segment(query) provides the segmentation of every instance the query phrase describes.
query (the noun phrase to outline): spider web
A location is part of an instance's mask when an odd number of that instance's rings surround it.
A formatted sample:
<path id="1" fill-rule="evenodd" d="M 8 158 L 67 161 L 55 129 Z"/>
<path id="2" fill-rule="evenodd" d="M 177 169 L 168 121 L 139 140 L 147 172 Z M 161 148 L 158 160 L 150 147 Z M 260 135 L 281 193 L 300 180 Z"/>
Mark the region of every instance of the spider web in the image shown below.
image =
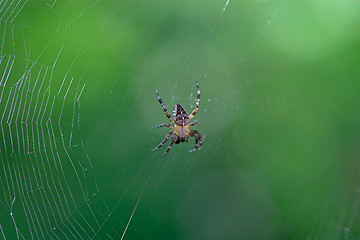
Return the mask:
<path id="1" fill-rule="evenodd" d="M 16 20 L 27 6 L 37 7 L 26 1 L 1 1 L 1 26 L 2 37 L 0 66 L 2 75 L 1 80 L 1 131 L 2 135 L 1 156 L 1 223 L 2 235 L 4 239 L 38 239 L 81 238 L 89 235 L 93 232 L 98 219 L 89 204 L 90 199 L 99 191 L 91 161 L 85 149 L 80 130 L 80 100 L 86 84 L 83 78 L 85 74 L 79 75 L 74 73 L 72 67 L 76 67 L 77 56 L 73 56 L 73 60 L 63 65 L 67 65 L 67 71 L 60 73 L 56 72 L 58 61 L 62 61 L 67 48 L 65 43 L 54 43 L 55 38 L 63 32 L 65 27 L 60 25 L 60 17 L 58 29 L 51 26 L 35 27 L 24 24 L 18 24 Z M 39 31 L 48 34 L 44 41 L 35 36 Z M 33 47 L 34 41 L 43 41 L 39 49 Z M 55 12 L 54 6 L 55 2 L 51 5 L 44 2 L 42 4 Z M 92 7 L 84 7 L 84 12 Z M 43 56 L 50 51 L 49 57 Z"/>
<path id="2" fill-rule="evenodd" d="M 358 138 L 354 130 L 359 130 L 358 81 L 359 71 L 350 64 L 346 64 L 346 83 L 337 84 L 342 75 L 337 72 L 337 64 L 328 60 L 338 56 L 332 52 L 342 42 L 353 48 L 359 37 L 352 34 L 360 22 L 357 13 L 358 5 L 300 4 L 220 1 L 216 2 L 106 1 L 50 1 L 4 0 L 0 3 L 0 132 L 0 235 L 2 239 L 271 239 L 355 239 L 359 237 L 359 186 L 357 182 Z M 169 111 L 175 103 L 182 103 L 189 113 L 194 108 L 196 93 L 195 81 L 199 82 L 201 93 L 200 110 L 194 118 L 200 120 L 195 128 L 207 136 L 202 151 L 190 154 L 186 151 L 193 148 L 193 139 L 186 144 L 175 145 L 165 158 L 160 158 L 167 145 L 154 152 L 150 152 L 168 132 L 153 127 L 167 120 L 155 97 L 156 88 Z M 309 17 L 320 27 L 301 29 L 297 12 L 299 6 L 310 11 Z M 329 17 L 322 11 L 324 7 L 344 17 L 326 27 Z M 311 71 L 310 65 L 319 62 L 333 67 L 334 71 Z M 298 79 L 288 69 L 300 67 L 310 72 Z M 325 76 L 331 82 L 301 83 L 307 77 L 312 79 Z M 288 29 L 299 29 L 315 39 L 300 42 L 302 35 Z M 341 109 L 351 105 L 352 114 L 333 110 L 334 105 Z M 356 62 L 359 58 L 350 54 L 349 62 Z M 292 124 L 303 126 L 302 130 L 294 130 Z M 338 88 L 348 94 L 338 96 Z M 323 41 L 317 41 L 319 28 Z M 335 104 L 333 94 L 341 99 Z M 351 120 L 338 119 L 339 114 Z M 311 104 L 305 99 L 313 97 Z M 310 85 L 314 91 L 307 92 Z"/>

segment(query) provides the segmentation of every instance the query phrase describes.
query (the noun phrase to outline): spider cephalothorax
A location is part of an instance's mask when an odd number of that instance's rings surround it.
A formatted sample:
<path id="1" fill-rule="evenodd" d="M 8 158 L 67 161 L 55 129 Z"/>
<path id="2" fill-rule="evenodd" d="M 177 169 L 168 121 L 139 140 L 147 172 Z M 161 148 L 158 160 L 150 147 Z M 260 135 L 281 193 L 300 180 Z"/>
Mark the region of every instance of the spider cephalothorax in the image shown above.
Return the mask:
<path id="1" fill-rule="evenodd" d="M 201 150 L 202 144 L 201 135 L 199 131 L 193 130 L 189 130 L 189 127 L 194 126 L 198 122 L 197 120 L 189 124 L 190 119 L 192 119 L 198 110 L 200 98 L 200 91 L 199 86 L 197 82 L 195 82 L 197 89 L 197 96 L 195 108 L 191 114 L 189 115 L 181 104 L 175 104 L 173 111 L 173 117 L 171 117 L 163 103 L 157 91 L 156 90 L 157 98 L 169 120 L 173 123 L 173 125 L 169 124 L 161 124 L 156 126 L 155 128 L 164 127 L 168 127 L 173 128 L 167 135 L 163 141 L 155 148 L 151 151 L 154 151 L 162 147 L 165 142 L 171 137 L 172 139 L 169 145 L 163 155 L 164 157 L 168 153 L 174 143 L 187 142 L 190 136 L 195 138 L 195 148 L 188 152 L 192 152 L 196 150 Z"/>

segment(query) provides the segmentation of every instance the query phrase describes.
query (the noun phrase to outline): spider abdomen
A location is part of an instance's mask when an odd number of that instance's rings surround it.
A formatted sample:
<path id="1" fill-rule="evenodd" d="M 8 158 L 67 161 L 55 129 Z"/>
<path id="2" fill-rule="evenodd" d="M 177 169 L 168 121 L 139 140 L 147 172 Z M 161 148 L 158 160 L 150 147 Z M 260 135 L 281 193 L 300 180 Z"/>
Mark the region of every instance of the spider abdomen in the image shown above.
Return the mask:
<path id="1" fill-rule="evenodd" d="M 173 113 L 173 119 L 176 124 L 180 126 L 184 126 L 188 124 L 190 119 L 188 114 L 184 108 L 181 104 L 177 104 L 174 106 Z"/>

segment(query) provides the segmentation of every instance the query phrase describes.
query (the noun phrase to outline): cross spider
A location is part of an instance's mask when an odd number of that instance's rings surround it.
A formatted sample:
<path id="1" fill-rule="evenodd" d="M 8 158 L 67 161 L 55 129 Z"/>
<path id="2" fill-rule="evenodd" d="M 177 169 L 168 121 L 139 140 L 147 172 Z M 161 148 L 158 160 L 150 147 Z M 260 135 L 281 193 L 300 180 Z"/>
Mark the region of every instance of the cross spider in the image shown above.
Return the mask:
<path id="1" fill-rule="evenodd" d="M 164 157 L 168 153 L 174 143 L 178 144 L 181 142 L 187 142 L 190 136 L 195 138 L 195 148 L 188 152 L 193 152 L 197 150 L 201 150 L 202 144 L 201 135 L 199 131 L 193 130 L 189 130 L 188 128 L 198 123 L 197 119 L 193 123 L 189 123 L 190 119 L 192 119 L 198 111 L 199 104 L 200 98 L 200 91 L 199 86 L 197 82 L 195 82 L 197 89 L 197 96 L 195 108 L 189 117 L 189 115 L 181 104 L 176 104 L 173 109 L 173 117 L 172 119 L 159 95 L 156 89 L 157 98 L 165 113 L 168 118 L 173 125 L 169 124 L 162 124 L 155 126 L 155 128 L 164 127 L 168 127 L 173 129 L 168 133 L 164 139 L 156 148 L 152 149 L 153 152 L 163 146 L 166 141 L 171 137 L 172 139 L 166 150 L 163 155 Z"/>

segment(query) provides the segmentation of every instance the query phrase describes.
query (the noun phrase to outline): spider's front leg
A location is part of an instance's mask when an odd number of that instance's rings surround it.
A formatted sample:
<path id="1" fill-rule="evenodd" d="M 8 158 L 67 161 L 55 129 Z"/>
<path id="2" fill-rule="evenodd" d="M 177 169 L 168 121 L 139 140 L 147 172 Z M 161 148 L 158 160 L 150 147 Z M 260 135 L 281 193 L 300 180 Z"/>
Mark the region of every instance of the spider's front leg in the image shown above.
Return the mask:
<path id="1" fill-rule="evenodd" d="M 156 148 L 152 149 L 152 151 L 154 151 L 158 149 L 163 146 L 165 142 L 169 139 L 172 134 L 173 134 L 174 130 L 171 130 L 164 139 Z"/>
<path id="2" fill-rule="evenodd" d="M 189 152 L 193 152 L 197 150 L 201 150 L 202 146 L 202 144 L 201 135 L 199 131 L 194 130 L 190 130 L 189 132 L 189 136 L 194 137 L 195 139 L 195 148 L 191 150 L 189 150 Z"/>
<path id="3" fill-rule="evenodd" d="M 168 146 L 166 150 L 162 156 L 164 157 L 170 150 L 172 146 L 178 139 L 177 135 L 173 135 L 172 138 L 172 140 Z"/>

